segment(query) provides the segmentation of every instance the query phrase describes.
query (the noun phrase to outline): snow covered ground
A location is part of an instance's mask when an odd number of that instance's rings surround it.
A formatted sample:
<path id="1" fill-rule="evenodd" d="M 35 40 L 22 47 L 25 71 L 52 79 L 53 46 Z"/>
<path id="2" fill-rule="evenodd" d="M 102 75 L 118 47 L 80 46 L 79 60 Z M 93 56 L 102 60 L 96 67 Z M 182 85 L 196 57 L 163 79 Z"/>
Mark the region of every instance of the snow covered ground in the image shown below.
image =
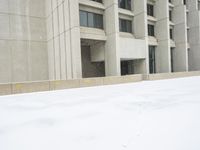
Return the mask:
<path id="1" fill-rule="evenodd" d="M 149 81 L 138 83 L 119 85 L 78 89 L 28 94 L 0 97 L 0 150 L 200 150 L 200 77 L 192 77 L 188 78 L 157 81 Z"/>

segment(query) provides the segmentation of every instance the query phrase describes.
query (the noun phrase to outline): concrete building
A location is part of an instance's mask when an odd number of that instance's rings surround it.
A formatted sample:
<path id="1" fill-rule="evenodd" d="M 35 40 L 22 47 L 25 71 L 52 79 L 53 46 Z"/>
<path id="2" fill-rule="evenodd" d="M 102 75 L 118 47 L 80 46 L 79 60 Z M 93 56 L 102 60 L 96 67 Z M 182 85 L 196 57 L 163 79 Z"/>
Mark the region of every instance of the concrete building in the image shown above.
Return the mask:
<path id="1" fill-rule="evenodd" d="M 44 80 L 63 80 L 92 77 L 115 76 L 134 74 L 162 73 L 200 70 L 200 1 L 198 0 L 0 0 L 0 83 L 31 81 Z"/>

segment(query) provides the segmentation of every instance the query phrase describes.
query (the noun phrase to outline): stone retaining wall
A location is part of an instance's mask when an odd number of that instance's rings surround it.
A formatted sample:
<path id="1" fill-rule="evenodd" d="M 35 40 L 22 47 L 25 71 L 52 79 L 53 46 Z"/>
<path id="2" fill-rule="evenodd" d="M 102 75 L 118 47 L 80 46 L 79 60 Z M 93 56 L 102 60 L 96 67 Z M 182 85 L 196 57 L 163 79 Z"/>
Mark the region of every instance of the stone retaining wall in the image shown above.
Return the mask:
<path id="1" fill-rule="evenodd" d="M 58 90 L 75 88 L 88 87 L 97 86 L 108 85 L 119 84 L 128 83 L 139 82 L 145 80 L 157 80 L 168 79 L 185 77 L 196 76 L 200 76 L 200 71 L 195 71 L 197 72 L 189 72 L 169 73 L 158 74 L 144 75 L 140 74 L 136 75 L 122 76 L 106 77 L 96 78 L 90 78 L 84 79 L 70 80 L 48 81 L 34 82 L 16 83 L 4 84 L 0 84 L 0 95 L 7 95 L 25 93 L 38 92 L 47 91 Z"/>

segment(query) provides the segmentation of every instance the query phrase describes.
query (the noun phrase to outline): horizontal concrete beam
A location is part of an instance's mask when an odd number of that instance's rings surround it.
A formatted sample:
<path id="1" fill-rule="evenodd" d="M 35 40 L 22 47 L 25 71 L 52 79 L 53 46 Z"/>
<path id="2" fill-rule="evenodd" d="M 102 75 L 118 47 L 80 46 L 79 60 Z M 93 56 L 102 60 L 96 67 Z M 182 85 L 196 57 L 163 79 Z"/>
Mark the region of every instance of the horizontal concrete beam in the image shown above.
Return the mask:
<path id="1" fill-rule="evenodd" d="M 200 76 L 200 72 L 198 71 L 194 72 L 183 72 L 169 73 L 154 74 L 151 74 L 146 76 L 146 80 L 160 80 L 167 79 L 180 78 L 194 76 Z"/>
<path id="2" fill-rule="evenodd" d="M 50 81 L 32 82 L 18 83 L 0 84 L 0 95 L 7 95 L 25 93 L 38 92 L 56 90 L 67 89 L 76 88 L 87 87 L 98 86 L 109 85 L 118 84 L 129 83 L 138 82 L 146 80 L 159 80 L 177 78 L 187 77 L 194 76 L 200 76 L 200 71 L 195 71 L 197 72 L 187 72 L 167 73 L 158 74 L 142 75 L 143 74 L 124 76 L 105 77 L 97 78 L 88 78 L 84 79 L 68 80 Z"/>

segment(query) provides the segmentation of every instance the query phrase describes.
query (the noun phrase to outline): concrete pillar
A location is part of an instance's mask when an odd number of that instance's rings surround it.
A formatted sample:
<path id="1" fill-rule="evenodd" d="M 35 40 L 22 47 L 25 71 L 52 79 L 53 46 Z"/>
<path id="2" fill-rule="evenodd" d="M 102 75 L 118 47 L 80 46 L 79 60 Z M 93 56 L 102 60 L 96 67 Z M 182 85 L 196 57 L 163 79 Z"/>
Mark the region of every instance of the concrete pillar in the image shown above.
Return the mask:
<path id="1" fill-rule="evenodd" d="M 141 69 L 144 70 L 141 72 L 145 73 L 149 73 L 149 60 L 148 43 L 148 36 L 147 23 L 148 25 L 147 20 L 147 4 L 146 0 L 135 0 L 133 1 L 134 19 L 134 34 L 135 38 L 140 39 L 144 39 L 146 42 L 146 60 L 141 64 L 143 64 Z"/>
<path id="2" fill-rule="evenodd" d="M 51 80 L 58 80 L 75 79 L 80 78 L 82 77 L 81 56 L 80 36 L 79 17 L 79 4 L 78 0 L 64 0 L 59 1 L 55 0 L 51 0 L 51 10 L 49 15 L 47 15 L 49 19 L 47 19 L 47 26 L 53 30 L 51 31 L 49 28 L 49 32 L 53 33 L 48 35 L 50 36 L 48 41 L 49 61 L 49 76 Z"/>
<path id="3" fill-rule="evenodd" d="M 105 10 L 104 25 L 107 38 L 107 40 L 105 44 L 105 66 L 106 76 L 116 76 L 121 75 L 120 62 L 119 43 L 119 24 L 118 5 L 118 0 L 105 0 L 104 3 L 106 8 Z"/>
<path id="4" fill-rule="evenodd" d="M 186 6 L 179 2 L 179 3 L 177 2 L 173 10 L 173 23 L 175 24 L 174 29 L 174 40 L 176 45 L 174 53 L 174 70 L 175 72 L 179 72 L 188 71 L 188 54 L 187 49 L 188 45 L 187 36 L 187 21 Z"/>
<path id="5" fill-rule="evenodd" d="M 189 2 L 188 0 L 189 18 L 188 22 L 189 30 L 189 40 L 190 44 L 189 59 L 189 65 L 190 71 L 195 71 L 200 70 L 200 62 L 199 64 L 200 56 L 200 14 L 198 8 L 198 4 L 197 0 L 190 0 Z"/>
<path id="6" fill-rule="evenodd" d="M 156 50 L 157 54 L 157 59 L 156 57 L 157 63 L 156 61 L 157 68 L 157 72 L 160 73 L 166 73 L 171 72 L 170 52 L 170 43 L 169 26 L 169 4 L 168 0 L 157 0 L 155 5 L 156 15 L 157 21 L 155 29 L 156 35 L 156 37 L 158 41 L 158 45 Z"/>

